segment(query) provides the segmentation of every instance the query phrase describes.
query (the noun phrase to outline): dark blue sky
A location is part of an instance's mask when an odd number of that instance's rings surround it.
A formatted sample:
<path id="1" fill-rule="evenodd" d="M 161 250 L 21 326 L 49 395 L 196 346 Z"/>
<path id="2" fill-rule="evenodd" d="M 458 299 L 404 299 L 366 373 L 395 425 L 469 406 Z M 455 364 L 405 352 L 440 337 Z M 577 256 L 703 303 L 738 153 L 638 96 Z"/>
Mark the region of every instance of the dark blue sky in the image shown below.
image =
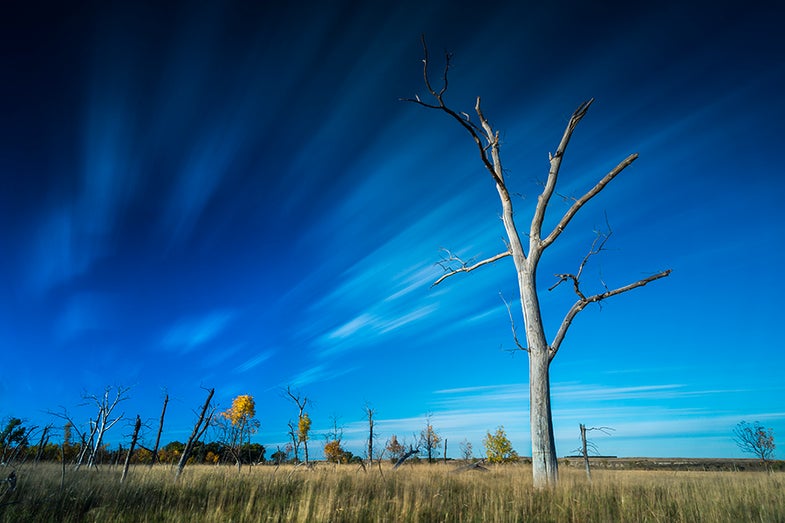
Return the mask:
<path id="1" fill-rule="evenodd" d="M 526 357 L 506 352 L 513 344 L 503 301 L 516 297 L 515 273 L 509 259 L 430 289 L 442 246 L 478 260 L 503 250 L 498 199 L 467 135 L 445 116 L 398 100 L 424 91 L 419 34 L 426 33 L 435 61 L 446 48 L 454 54 L 447 102 L 468 113 L 481 94 L 486 116 L 502 131 L 504 161 L 523 229 L 567 119 L 582 100 L 597 98 L 569 145 L 558 193 L 576 198 L 630 152 L 641 158 L 588 205 L 543 260 L 539 275 L 543 292 L 554 282 L 553 273 L 576 271 L 606 213 L 614 232 L 608 251 L 591 262 L 586 284 L 618 286 L 670 267 L 671 277 L 581 312 L 552 368 L 558 453 L 569 454 L 576 445 L 578 424 L 614 426 L 615 436 L 598 441 L 603 454 L 737 456 L 730 432 L 737 421 L 757 419 L 785 435 L 779 307 L 785 286 L 778 274 L 785 260 L 782 151 L 785 80 L 785 55 L 779 25 L 783 11 L 750 1 L 739 7 L 667 2 L 633 8 L 593 2 L 499 3 L 487 8 L 460 2 L 307 2 L 288 7 L 264 2 L 96 2 L 54 7 L 45 3 L 12 5 L 2 23 L 0 105 L 0 417 L 15 415 L 39 424 L 55 421 L 46 412 L 65 406 L 86 422 L 91 413 L 78 408 L 82 391 L 98 393 L 107 385 L 133 386 L 125 414 L 154 419 L 166 388 L 173 399 L 164 439 L 184 439 L 207 386 L 225 408 L 238 393 L 256 396 L 262 428 L 257 440 L 272 447 L 285 440 L 286 421 L 297 414 L 279 393 L 289 383 L 314 399 L 314 429 L 325 432 L 336 415 L 345 426 L 352 450 L 361 450 L 363 404 L 375 406 L 382 438 L 412 436 L 430 411 L 435 427 L 453 443 L 468 438 L 479 451 L 483 433 L 503 423 L 520 453 L 529 454 Z M 574 299 L 562 287 L 543 297 L 543 312 L 551 336 Z M 548 219 L 554 224 L 567 203 L 555 198 Z"/>

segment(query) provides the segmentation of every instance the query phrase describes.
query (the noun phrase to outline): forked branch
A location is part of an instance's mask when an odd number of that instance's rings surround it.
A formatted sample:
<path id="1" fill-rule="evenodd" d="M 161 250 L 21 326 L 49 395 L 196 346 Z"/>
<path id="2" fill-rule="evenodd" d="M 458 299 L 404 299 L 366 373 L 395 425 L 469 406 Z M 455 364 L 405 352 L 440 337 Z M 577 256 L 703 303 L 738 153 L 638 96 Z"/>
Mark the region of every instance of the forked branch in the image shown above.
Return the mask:
<path id="1" fill-rule="evenodd" d="M 463 261 L 462 259 L 452 253 L 448 250 L 444 249 L 446 255 L 438 264 L 445 270 L 445 274 L 438 278 L 430 287 L 436 286 L 447 278 L 456 274 L 464 272 L 470 272 L 480 267 L 494 262 L 500 259 L 512 255 L 509 250 L 473 264 L 469 265 L 470 262 Z M 460 265 L 456 268 L 453 264 Z"/>
<path id="2" fill-rule="evenodd" d="M 646 285 L 651 282 L 668 276 L 672 271 L 668 269 L 628 285 L 584 298 L 579 298 L 572 306 L 563 320 L 549 349 L 549 360 L 553 359 L 558 351 L 563 340 L 576 315 L 585 308 L 588 304 L 598 302 L 608 298 Z"/>
<path id="3" fill-rule="evenodd" d="M 634 153 L 629 156 L 608 173 L 591 189 L 581 197 L 574 202 L 548 236 L 539 243 L 540 249 L 544 249 L 554 242 L 556 238 L 560 235 L 575 215 L 580 210 L 582 206 L 604 189 L 604 187 L 634 161 L 638 158 L 638 154 Z M 536 232 L 539 233 L 543 219 L 541 218 Z M 532 231 L 534 231 L 535 224 L 533 220 Z M 541 200 L 538 204 L 538 212 L 541 205 Z M 542 212 L 544 217 L 544 208 Z"/>
<path id="4" fill-rule="evenodd" d="M 503 180 L 500 175 L 500 170 L 495 169 L 493 160 L 488 154 L 488 149 L 498 148 L 499 140 L 498 133 L 494 131 L 482 113 L 480 106 L 480 97 L 477 97 L 475 108 L 481 125 L 475 124 L 466 112 L 458 113 L 447 106 L 444 100 L 448 85 L 448 73 L 450 66 L 451 55 L 445 52 L 445 63 L 442 80 L 443 84 L 439 91 L 432 87 L 429 71 L 430 61 L 429 51 L 423 34 L 421 38 L 424 53 L 423 64 L 423 74 L 426 87 L 430 95 L 434 98 L 436 103 L 428 103 L 424 101 L 417 95 L 413 98 L 401 98 L 402 101 L 414 103 L 430 109 L 440 110 L 448 114 L 460 124 L 471 136 L 478 148 L 481 160 L 496 183 L 506 191 Z"/>
<path id="5" fill-rule="evenodd" d="M 606 219 L 607 233 L 600 230 L 595 231 L 596 236 L 589 251 L 582 260 L 576 274 L 566 273 L 554 275 L 560 279 L 547 290 L 551 291 L 563 282 L 568 280 L 572 281 L 574 291 L 580 299 L 587 299 L 580 288 L 580 280 L 582 273 L 590 258 L 604 250 L 605 245 L 614 231 L 611 230 L 606 214 Z"/>
<path id="6" fill-rule="evenodd" d="M 541 234 L 542 225 L 547 207 L 555 189 L 563 157 L 567 146 L 575 129 L 588 110 L 588 109 L 595 99 L 591 99 L 582 103 L 573 113 L 564 132 L 555 154 L 549 154 L 550 167 L 547 180 L 541 194 L 538 199 L 531 225 L 530 232 L 530 236 L 533 242 L 539 241 Z"/>

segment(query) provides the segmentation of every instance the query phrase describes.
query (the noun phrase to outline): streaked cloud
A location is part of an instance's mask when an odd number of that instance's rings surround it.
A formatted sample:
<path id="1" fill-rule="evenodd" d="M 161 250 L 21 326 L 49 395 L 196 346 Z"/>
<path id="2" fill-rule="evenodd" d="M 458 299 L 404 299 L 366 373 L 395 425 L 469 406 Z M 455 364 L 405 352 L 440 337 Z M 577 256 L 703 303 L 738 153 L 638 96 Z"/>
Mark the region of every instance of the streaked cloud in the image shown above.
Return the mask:
<path id="1" fill-rule="evenodd" d="M 246 372 L 253 369 L 268 360 L 274 355 L 273 351 L 262 351 L 255 356 L 247 360 L 235 368 L 238 372 Z"/>
<path id="2" fill-rule="evenodd" d="M 222 333 L 235 317 L 236 313 L 226 310 L 219 310 L 200 317 L 183 319 L 174 324 L 164 335 L 161 343 L 166 348 L 172 350 L 178 350 L 182 352 L 189 352 L 212 341 Z"/>
<path id="3" fill-rule="evenodd" d="M 290 385 L 299 388 L 303 387 L 307 385 L 329 381 L 351 372 L 353 368 L 348 366 L 344 368 L 339 369 L 323 364 L 319 364 L 305 369 L 296 374 L 288 381 L 281 385 Z"/>

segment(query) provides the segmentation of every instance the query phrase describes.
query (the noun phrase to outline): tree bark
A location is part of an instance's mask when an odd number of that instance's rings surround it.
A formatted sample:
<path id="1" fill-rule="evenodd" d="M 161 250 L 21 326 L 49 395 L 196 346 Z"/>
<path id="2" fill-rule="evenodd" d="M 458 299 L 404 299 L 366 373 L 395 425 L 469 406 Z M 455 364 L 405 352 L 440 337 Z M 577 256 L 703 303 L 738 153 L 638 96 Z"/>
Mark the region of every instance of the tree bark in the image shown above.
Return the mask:
<path id="1" fill-rule="evenodd" d="M 369 466 L 373 463 L 373 449 L 374 427 L 374 423 L 373 418 L 374 414 L 374 410 L 369 407 L 371 406 L 366 406 L 365 410 L 368 418 L 369 428 L 369 435 L 367 451 L 367 457 Z"/>
<path id="2" fill-rule="evenodd" d="M 458 113 L 447 106 L 443 96 L 446 91 L 450 57 L 447 53 L 441 89 L 437 91 L 431 84 L 429 76 L 429 52 L 423 36 L 423 74 L 425 85 L 435 102 L 426 103 L 418 96 L 404 100 L 446 113 L 469 133 L 477 147 L 481 162 L 494 181 L 503 208 L 501 216 L 507 237 L 507 251 L 471 265 L 450 254 L 441 264 L 446 272 L 432 284 L 437 285 L 450 276 L 463 272 L 469 272 L 508 256 L 512 257 L 516 269 L 527 343 L 526 347 L 519 345 L 513 323 L 513 333 L 517 347 L 529 353 L 530 405 L 530 420 L 533 468 L 533 482 L 536 487 L 555 486 L 558 480 L 558 468 L 551 411 L 549 365 L 559 348 L 566 332 L 575 316 L 589 304 L 643 286 L 652 281 L 670 275 L 670 269 L 631 284 L 588 297 L 579 291 L 577 275 L 562 275 L 572 280 L 580 298 L 567 314 L 552 345 L 547 344 L 536 287 L 536 271 L 543 251 L 558 238 L 580 209 L 637 158 L 637 154 L 630 155 L 602 178 L 580 198 L 576 198 L 551 231 L 543 235 L 543 226 L 548 204 L 555 191 L 560 168 L 567 146 L 576 127 L 585 115 L 594 99 L 582 103 L 572 114 L 555 153 L 549 155 L 549 171 L 543 190 L 538 197 L 528 233 L 528 254 L 525 249 L 515 223 L 513 205 L 504 177 L 504 171 L 501 160 L 499 132 L 493 128 L 482 112 L 480 98 L 476 99 L 475 111 L 480 123 L 473 122 L 467 113 Z"/>
<path id="3" fill-rule="evenodd" d="M 588 479 L 591 483 L 591 475 L 590 464 L 588 454 L 586 435 L 587 430 L 584 424 L 580 424 L 581 441 L 582 447 L 581 447 L 584 460 L 585 469 Z"/>
<path id="4" fill-rule="evenodd" d="M 547 349 L 541 349 L 533 350 L 530 342 L 529 347 L 530 399 L 530 425 L 532 445 L 532 461 L 534 486 L 538 488 L 549 486 L 555 486 L 558 480 L 558 466 L 553 430 L 550 397 L 549 359 Z"/>
<path id="5" fill-rule="evenodd" d="M 200 415 L 188 440 L 179 461 L 175 479 L 179 478 L 186 464 L 195 443 L 204 432 L 209 424 L 209 418 L 212 416 L 207 416 L 207 412 L 209 408 L 211 400 L 214 394 L 214 387 L 208 391 L 207 398 L 200 413 Z"/>
<path id="6" fill-rule="evenodd" d="M 165 397 L 161 414 L 159 426 L 154 447 L 152 451 L 151 461 L 149 467 L 152 468 L 157 461 L 157 457 L 160 440 L 163 427 L 165 414 L 169 398 L 168 394 L 166 394 Z"/>
<path id="7" fill-rule="evenodd" d="M 140 430 L 141 426 L 141 420 L 139 415 L 137 415 L 136 419 L 133 433 L 129 449 L 125 460 L 120 482 L 123 483 L 126 479 L 132 455 L 137 442 L 138 434 Z"/>

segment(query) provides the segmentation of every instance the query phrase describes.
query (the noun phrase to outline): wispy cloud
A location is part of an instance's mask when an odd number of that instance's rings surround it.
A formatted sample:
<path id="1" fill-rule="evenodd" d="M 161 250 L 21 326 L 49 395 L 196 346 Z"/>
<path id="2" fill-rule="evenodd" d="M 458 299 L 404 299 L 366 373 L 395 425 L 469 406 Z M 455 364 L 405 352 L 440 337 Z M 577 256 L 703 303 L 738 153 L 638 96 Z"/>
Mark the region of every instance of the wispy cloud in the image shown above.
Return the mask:
<path id="1" fill-rule="evenodd" d="M 579 400 L 583 401 L 602 400 L 617 400 L 622 398 L 627 400 L 638 399 L 655 399 L 674 398 L 681 394 L 684 386 L 680 384 L 641 385 L 622 387 L 606 387 L 593 385 L 573 384 L 556 384 L 553 388 L 553 397 L 565 400 Z"/>
<path id="2" fill-rule="evenodd" d="M 383 311 L 390 315 L 385 316 L 369 313 L 363 313 L 344 324 L 323 335 L 319 340 L 319 344 L 323 349 L 321 356 L 333 355 L 339 352 L 359 347 L 383 336 L 397 330 L 415 323 L 425 318 L 436 310 L 436 305 L 430 304 L 402 314 L 396 314 L 392 311 Z"/>
<path id="3" fill-rule="evenodd" d="M 235 312 L 220 310 L 198 318 L 189 318 L 181 320 L 171 327 L 163 336 L 162 345 L 167 349 L 188 352 L 213 340 L 227 327 L 235 316 Z"/>
<path id="4" fill-rule="evenodd" d="M 379 321 L 367 312 L 362 314 L 330 332 L 326 336 L 327 339 L 336 340 L 344 339 L 352 336 L 359 331 L 373 326 Z"/>
<path id="5" fill-rule="evenodd" d="M 354 367 L 348 367 L 340 369 L 331 368 L 324 364 L 319 364 L 301 371 L 289 380 L 285 385 L 291 385 L 298 388 L 313 383 L 329 381 L 351 372 Z"/>
<path id="6" fill-rule="evenodd" d="M 253 369 L 271 358 L 273 354 L 273 351 L 264 351 L 259 353 L 255 356 L 247 360 L 240 365 L 236 367 L 236 370 L 240 372 L 246 372 Z"/>

